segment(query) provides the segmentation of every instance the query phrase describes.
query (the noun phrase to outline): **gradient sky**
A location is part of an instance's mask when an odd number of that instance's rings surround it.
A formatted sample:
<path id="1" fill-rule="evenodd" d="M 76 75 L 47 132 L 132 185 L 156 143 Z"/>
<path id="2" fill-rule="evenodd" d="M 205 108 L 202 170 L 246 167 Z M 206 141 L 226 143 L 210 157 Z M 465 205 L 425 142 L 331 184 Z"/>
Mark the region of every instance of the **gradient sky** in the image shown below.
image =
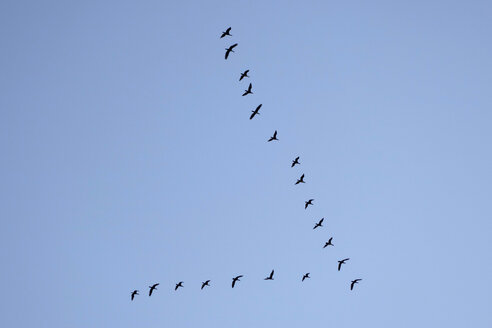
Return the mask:
<path id="1" fill-rule="evenodd" d="M 486 1 L 8 1 L 0 2 L 0 243 L 2 294 L 0 301 L 0 327 L 491 327 L 492 139 L 492 2 Z M 225 62 L 224 48 L 238 41 L 236 52 Z M 261 115 L 249 121 L 250 111 L 262 102 Z M 340 273 L 336 270 L 338 258 L 351 257 Z M 250 68 L 250 80 L 238 82 L 239 72 Z M 160 282 L 157 292 L 149 299 L 147 285 Z M 240 97 L 248 82 L 252 82 L 254 95 Z M 280 142 L 267 144 L 266 139 L 277 129 Z M 231 277 L 245 275 L 236 288 L 230 289 Z M 227 26 L 232 26 L 232 38 L 218 39 Z M 294 187 L 294 181 L 304 172 L 307 184 Z M 262 280 L 273 268 L 277 271 L 273 283 Z M 314 197 L 316 205 L 304 211 L 304 200 Z M 335 248 L 322 249 L 324 242 L 332 235 Z M 324 216 L 324 227 L 313 231 L 311 226 Z M 351 279 L 363 278 L 353 291 L 348 290 Z M 211 287 L 201 291 L 200 282 L 211 278 Z M 129 301 L 132 289 L 142 291 L 133 303 Z M 289 168 L 296 155 L 301 157 L 301 166 Z M 174 284 L 182 279 L 185 287 L 175 293 Z M 311 280 L 299 282 L 304 272 L 311 272 Z"/>

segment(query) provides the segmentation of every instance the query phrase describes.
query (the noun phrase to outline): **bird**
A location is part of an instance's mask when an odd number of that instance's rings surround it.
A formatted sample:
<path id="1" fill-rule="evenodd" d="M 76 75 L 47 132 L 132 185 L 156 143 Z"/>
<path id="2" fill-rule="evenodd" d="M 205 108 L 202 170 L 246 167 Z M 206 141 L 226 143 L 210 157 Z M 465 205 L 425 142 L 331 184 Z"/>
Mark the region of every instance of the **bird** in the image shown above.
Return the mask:
<path id="1" fill-rule="evenodd" d="M 328 246 L 334 246 L 332 243 L 332 241 L 333 237 L 331 237 L 328 241 L 328 243 L 327 241 L 323 247 L 324 248 L 326 248 Z"/>
<path id="2" fill-rule="evenodd" d="M 252 110 L 252 113 L 250 117 L 250 120 L 253 119 L 255 115 L 259 115 L 259 111 L 262 105 L 261 103 L 255 110 Z"/>
<path id="3" fill-rule="evenodd" d="M 313 205 L 312 201 L 315 199 L 311 199 L 307 201 L 305 201 L 305 208 L 306 210 L 309 205 Z"/>
<path id="4" fill-rule="evenodd" d="M 251 92 L 252 88 L 252 83 L 250 83 L 248 87 L 248 89 L 246 89 L 242 95 L 243 96 L 245 96 L 249 94 L 253 94 L 252 90 Z"/>
<path id="5" fill-rule="evenodd" d="M 241 277 L 242 279 L 243 275 L 238 275 L 240 276 L 237 276 L 233 278 L 232 279 L 232 287 L 233 289 L 235 285 L 238 280 L 239 282 Z"/>
<path id="6" fill-rule="evenodd" d="M 209 284 L 210 280 L 206 280 L 205 282 L 202 282 L 201 289 L 202 289 L 206 286 L 211 286 Z"/>
<path id="7" fill-rule="evenodd" d="M 244 77 L 248 77 L 249 79 L 249 76 L 247 75 L 249 71 L 249 70 L 250 69 L 246 70 L 242 73 L 241 74 L 239 81 L 241 81 Z"/>
<path id="8" fill-rule="evenodd" d="M 358 283 L 358 281 L 360 281 L 363 279 L 356 279 L 352 281 L 351 280 L 351 284 L 350 289 L 353 290 L 354 285 Z"/>
<path id="9" fill-rule="evenodd" d="M 272 137 L 269 138 L 268 142 L 276 140 L 278 141 L 277 136 L 277 131 L 276 129 Z"/>
<path id="10" fill-rule="evenodd" d="M 307 273 L 303 275 L 302 280 L 303 282 L 306 278 L 310 278 L 309 274 L 311 273 Z"/>
<path id="11" fill-rule="evenodd" d="M 225 58 L 227 61 L 228 55 L 229 57 L 230 52 L 234 52 L 233 48 L 235 48 L 238 44 L 236 43 L 232 45 L 228 48 L 226 48 Z"/>
<path id="12" fill-rule="evenodd" d="M 296 185 L 300 183 L 305 183 L 304 178 L 305 175 L 303 173 L 302 175 L 297 181 L 295 184 Z"/>
<path id="13" fill-rule="evenodd" d="M 294 159 L 296 160 L 293 160 L 291 167 L 293 167 L 297 164 L 300 164 L 299 160 L 299 156 Z"/>
<path id="14" fill-rule="evenodd" d="M 222 32 L 222 34 L 220 38 L 224 38 L 226 36 L 233 36 L 230 34 L 231 28 L 232 27 L 228 27 L 226 31 L 224 32 Z"/>
<path id="15" fill-rule="evenodd" d="M 324 220 L 324 218 L 320 219 L 320 221 L 318 223 L 317 222 L 313 228 L 314 229 L 319 228 L 317 227 L 322 227 L 322 223 Z"/>
<path id="16" fill-rule="evenodd" d="M 138 290 L 134 290 L 131 294 L 131 299 L 133 302 L 135 295 L 139 295 Z"/>
<path id="17" fill-rule="evenodd" d="M 274 280 L 273 276 L 274 274 L 274 270 L 272 270 L 269 276 L 263 279 L 266 280 Z"/>
<path id="18" fill-rule="evenodd" d="M 149 297 L 151 296 L 153 291 L 157 289 L 156 287 L 160 284 L 158 283 L 155 284 L 151 286 L 149 286 L 150 290 L 149 291 Z"/>
<path id="19" fill-rule="evenodd" d="M 347 260 L 348 262 L 349 258 L 344 259 L 337 262 L 339 263 L 338 265 L 338 271 L 340 271 L 342 264 L 344 264 Z"/>
<path id="20" fill-rule="evenodd" d="M 180 281 L 180 282 L 176 284 L 175 288 L 175 292 L 179 287 L 185 287 L 183 285 L 183 281 Z"/>

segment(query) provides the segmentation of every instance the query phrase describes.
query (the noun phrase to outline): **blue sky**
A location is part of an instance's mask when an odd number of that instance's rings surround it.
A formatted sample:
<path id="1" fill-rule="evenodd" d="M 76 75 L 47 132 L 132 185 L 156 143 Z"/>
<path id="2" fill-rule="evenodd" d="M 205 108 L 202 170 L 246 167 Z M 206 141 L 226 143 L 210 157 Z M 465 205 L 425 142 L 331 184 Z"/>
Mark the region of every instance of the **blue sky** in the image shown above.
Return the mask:
<path id="1" fill-rule="evenodd" d="M 0 305 L 2 327 L 301 327 L 491 327 L 491 281 L 491 169 L 492 5 L 487 1 L 228 1 L 86 1 L 3 1 L 0 5 L 0 151 L 0 242 L 2 294 Z M 236 52 L 225 62 L 224 48 L 238 41 Z M 261 115 L 249 121 L 250 111 L 262 102 Z M 146 286 L 160 282 L 157 292 L 149 299 Z M 252 82 L 254 95 L 240 97 L 248 82 Z M 239 72 L 250 68 L 250 80 L 239 82 Z M 230 289 L 231 277 L 245 275 L 236 288 Z M 232 26 L 232 38 L 218 39 L 227 26 Z M 337 273 L 337 260 L 347 257 L 352 259 Z M 267 144 L 266 139 L 277 129 L 279 142 Z M 262 280 L 273 268 L 277 272 L 273 283 Z M 306 185 L 293 186 L 300 174 L 305 173 Z M 315 198 L 315 206 L 304 211 L 304 200 Z M 311 226 L 324 216 L 324 227 L 313 231 Z M 334 248 L 322 249 L 324 242 L 333 235 Z M 348 290 L 351 279 L 363 278 L 353 291 Z M 201 282 L 211 278 L 212 287 L 200 291 Z M 133 288 L 142 292 L 133 303 L 129 297 Z M 174 283 L 183 280 L 185 288 L 174 293 Z M 290 162 L 298 155 L 302 164 L 291 169 Z M 304 272 L 311 272 L 311 280 L 299 282 Z"/>

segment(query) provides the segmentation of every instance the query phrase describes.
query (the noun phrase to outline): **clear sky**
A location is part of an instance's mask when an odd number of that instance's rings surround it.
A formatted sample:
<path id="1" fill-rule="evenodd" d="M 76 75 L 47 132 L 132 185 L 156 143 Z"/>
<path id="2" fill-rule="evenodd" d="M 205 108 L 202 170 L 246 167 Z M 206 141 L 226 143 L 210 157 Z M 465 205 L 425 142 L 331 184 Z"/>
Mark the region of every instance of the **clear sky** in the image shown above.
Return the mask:
<path id="1" fill-rule="evenodd" d="M 0 237 L 1 277 L 0 327 L 491 327 L 492 139 L 492 5 L 490 1 L 4 1 L 0 1 Z M 236 52 L 225 62 L 224 48 L 237 42 Z M 249 121 L 250 111 L 262 102 L 260 115 Z M 245 275 L 234 290 L 230 285 L 233 275 Z M 250 68 L 250 78 L 239 83 L 239 72 Z M 337 273 L 337 260 L 347 257 L 351 260 Z M 253 83 L 253 95 L 241 96 L 249 81 Z M 157 292 L 148 298 L 148 285 L 160 283 Z M 335 247 L 322 249 L 324 242 L 333 235 Z M 364 279 L 351 292 L 348 285 L 354 278 Z M 304 201 L 314 197 L 314 206 L 304 211 Z M 324 216 L 324 227 L 313 230 L 313 224 Z M 211 287 L 200 291 L 200 282 L 211 279 Z M 141 294 L 131 303 L 130 291 L 137 288 Z M 278 129 L 278 143 L 265 142 Z M 276 273 L 274 281 L 263 281 L 273 268 Z M 300 156 L 301 166 L 289 167 L 295 156 Z M 307 184 L 293 186 L 303 172 Z M 232 37 L 218 37 L 230 25 Z M 182 280 L 185 287 L 175 293 L 174 284 Z M 300 283 L 304 272 L 311 272 L 311 279 Z"/>

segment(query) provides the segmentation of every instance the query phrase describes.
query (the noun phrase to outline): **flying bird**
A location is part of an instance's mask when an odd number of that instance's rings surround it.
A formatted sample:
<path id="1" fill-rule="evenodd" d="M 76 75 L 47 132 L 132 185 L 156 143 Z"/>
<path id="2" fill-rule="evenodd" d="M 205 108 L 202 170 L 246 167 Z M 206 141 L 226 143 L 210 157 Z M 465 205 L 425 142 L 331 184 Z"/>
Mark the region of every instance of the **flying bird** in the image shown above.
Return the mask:
<path id="1" fill-rule="evenodd" d="M 249 76 L 247 75 L 249 71 L 249 70 L 250 69 L 246 70 L 242 73 L 241 74 L 239 81 L 241 81 L 244 77 L 248 77 L 249 79 Z"/>
<path id="2" fill-rule="evenodd" d="M 296 160 L 293 160 L 291 167 L 293 167 L 297 164 L 300 164 L 299 160 L 299 156 L 294 159 Z"/>
<path id="3" fill-rule="evenodd" d="M 356 279 L 352 281 L 351 280 L 351 284 L 350 289 L 353 290 L 354 285 L 358 283 L 358 281 L 360 281 L 363 279 Z"/>
<path id="4" fill-rule="evenodd" d="M 307 278 L 310 278 L 309 274 L 311 273 L 307 273 L 303 275 L 302 281 L 303 281 Z"/>
<path id="5" fill-rule="evenodd" d="M 139 295 L 138 290 L 134 290 L 131 294 L 131 299 L 133 302 L 135 295 Z"/>
<path id="6" fill-rule="evenodd" d="M 206 286 L 211 286 L 209 284 L 210 280 L 206 280 L 205 282 L 202 282 L 201 289 L 202 289 Z"/>
<path id="7" fill-rule="evenodd" d="M 313 228 L 314 229 L 319 228 L 317 227 L 322 227 L 322 223 L 324 220 L 324 218 L 322 218 L 318 223 L 317 222 Z"/>
<path id="8" fill-rule="evenodd" d="M 348 262 L 349 258 L 345 258 L 347 259 L 344 259 L 340 261 L 338 261 L 339 265 L 338 263 L 338 271 L 340 271 L 342 264 L 344 264 L 347 260 Z"/>
<path id="9" fill-rule="evenodd" d="M 240 276 L 237 276 L 233 278 L 232 279 L 232 287 L 233 289 L 235 285 L 238 280 L 239 282 L 241 277 L 242 279 L 243 275 L 238 275 Z"/>
<path id="10" fill-rule="evenodd" d="M 297 181 L 295 184 L 296 185 L 300 183 L 305 183 L 304 178 L 305 175 L 303 173 L 302 175 Z"/>
<path id="11" fill-rule="evenodd" d="M 269 138 L 268 142 L 276 140 L 278 141 L 277 136 L 277 131 L 276 129 L 272 137 Z"/>
<path id="12" fill-rule="evenodd" d="M 248 89 L 246 90 L 245 91 L 242 95 L 243 96 L 245 96 L 249 94 L 253 94 L 252 90 L 251 92 L 252 88 L 252 83 L 250 83 Z"/>
<path id="13" fill-rule="evenodd" d="M 269 276 L 263 279 L 266 280 L 274 280 L 273 276 L 274 274 L 274 270 L 272 270 Z"/>
<path id="14" fill-rule="evenodd" d="M 330 239 L 329 237 L 328 243 L 327 241 L 323 247 L 324 248 L 326 248 L 328 246 L 334 246 L 332 243 L 332 241 L 333 237 L 331 237 Z"/>
<path id="15" fill-rule="evenodd" d="M 309 205 L 313 205 L 312 201 L 315 199 L 311 199 L 307 201 L 305 201 L 305 208 L 306 210 Z"/>
<path id="16" fill-rule="evenodd" d="M 252 113 L 250 117 L 250 120 L 254 118 L 255 115 L 259 115 L 259 111 L 262 105 L 261 103 L 255 110 L 252 110 Z"/>
<path id="17" fill-rule="evenodd" d="M 149 286 L 150 290 L 149 291 L 149 297 L 151 296 L 153 291 L 157 289 L 156 287 L 160 284 L 158 283 L 155 284 L 151 286 Z"/>
<path id="18" fill-rule="evenodd" d="M 222 34 L 220 38 L 224 38 L 226 36 L 233 36 L 230 34 L 231 28 L 232 27 L 228 27 L 226 31 L 224 32 L 222 32 Z"/>
<path id="19" fill-rule="evenodd" d="M 180 281 L 177 285 L 176 283 L 175 290 L 175 291 L 180 287 L 185 287 L 183 285 L 183 281 Z"/>
<path id="20" fill-rule="evenodd" d="M 235 48 L 238 44 L 236 43 L 232 45 L 228 48 L 226 48 L 225 58 L 227 61 L 228 55 L 229 57 L 230 52 L 234 52 L 233 48 Z"/>

